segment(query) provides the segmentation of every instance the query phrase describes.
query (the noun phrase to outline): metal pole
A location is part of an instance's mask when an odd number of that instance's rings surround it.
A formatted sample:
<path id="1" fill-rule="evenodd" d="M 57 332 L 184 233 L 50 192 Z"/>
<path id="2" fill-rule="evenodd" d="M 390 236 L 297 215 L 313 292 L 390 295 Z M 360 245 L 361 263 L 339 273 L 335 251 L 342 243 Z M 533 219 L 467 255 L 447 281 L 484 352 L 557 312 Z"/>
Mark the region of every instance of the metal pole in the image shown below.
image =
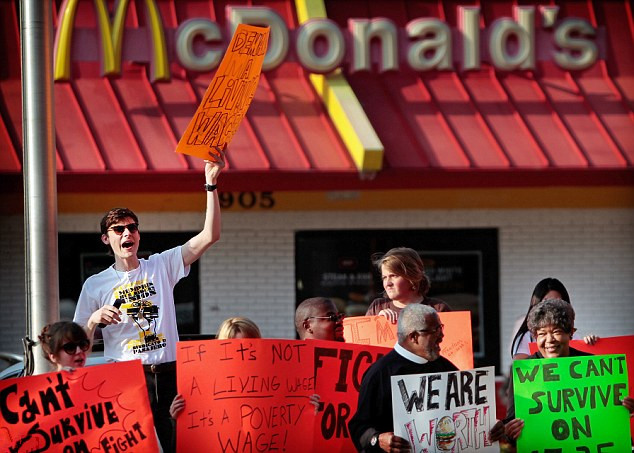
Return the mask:
<path id="1" fill-rule="evenodd" d="M 22 93 L 24 152 L 24 174 L 26 289 L 27 333 L 35 341 L 43 326 L 59 319 L 59 291 L 58 268 L 56 163 L 53 97 L 53 53 L 52 2 L 48 0 L 21 0 L 22 81 Z M 35 375 L 48 369 L 47 364 L 40 353 L 35 353 Z"/>

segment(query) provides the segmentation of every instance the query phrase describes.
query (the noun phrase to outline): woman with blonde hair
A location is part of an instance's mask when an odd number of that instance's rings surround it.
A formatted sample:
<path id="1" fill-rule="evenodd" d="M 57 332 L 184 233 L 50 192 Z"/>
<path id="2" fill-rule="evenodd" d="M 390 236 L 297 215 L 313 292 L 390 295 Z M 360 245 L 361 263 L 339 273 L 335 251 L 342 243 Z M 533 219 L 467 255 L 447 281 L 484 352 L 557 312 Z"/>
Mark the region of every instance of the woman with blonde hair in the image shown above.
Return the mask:
<path id="1" fill-rule="evenodd" d="M 393 323 L 397 322 L 398 316 L 402 309 L 410 304 L 419 303 L 431 306 L 438 312 L 451 311 L 450 306 L 440 299 L 426 297 L 430 287 L 430 281 L 424 271 L 424 265 L 419 253 L 410 248 L 399 247 L 389 250 L 386 254 L 373 257 L 373 263 L 381 273 L 385 297 L 375 299 L 368 308 L 366 316 L 380 315 L 385 317 Z"/>
<path id="2" fill-rule="evenodd" d="M 220 326 L 216 338 L 221 340 L 230 339 L 253 338 L 261 338 L 261 334 L 257 325 L 249 319 L 244 317 L 233 317 L 225 320 Z"/>

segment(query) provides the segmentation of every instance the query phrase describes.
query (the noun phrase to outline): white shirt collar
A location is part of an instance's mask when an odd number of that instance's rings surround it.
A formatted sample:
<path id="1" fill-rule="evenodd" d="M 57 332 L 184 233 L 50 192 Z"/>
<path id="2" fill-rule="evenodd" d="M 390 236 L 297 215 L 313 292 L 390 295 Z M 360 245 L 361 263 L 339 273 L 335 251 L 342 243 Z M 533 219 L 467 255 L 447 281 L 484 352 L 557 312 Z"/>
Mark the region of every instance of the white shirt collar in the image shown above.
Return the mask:
<path id="1" fill-rule="evenodd" d="M 404 358 L 418 364 L 424 364 L 428 362 L 428 360 L 409 351 L 402 346 L 397 342 L 394 347 L 395 351 Z"/>

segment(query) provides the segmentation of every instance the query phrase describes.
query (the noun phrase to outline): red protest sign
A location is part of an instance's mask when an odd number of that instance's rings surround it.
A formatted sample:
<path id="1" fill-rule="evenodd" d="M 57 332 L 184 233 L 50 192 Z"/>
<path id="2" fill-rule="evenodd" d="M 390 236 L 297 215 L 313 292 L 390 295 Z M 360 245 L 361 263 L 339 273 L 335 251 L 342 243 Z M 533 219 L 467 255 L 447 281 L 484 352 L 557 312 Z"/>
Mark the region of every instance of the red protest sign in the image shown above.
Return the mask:
<path id="1" fill-rule="evenodd" d="M 176 151 L 205 159 L 216 153 L 213 147 L 223 148 L 231 141 L 251 102 L 258 84 L 262 65 L 268 44 L 269 28 L 258 27 L 244 24 L 239 24 L 217 71 L 209 85 L 199 106 L 177 146 Z"/>
<path id="2" fill-rule="evenodd" d="M 471 324 L 471 313 L 467 311 L 456 311 L 454 312 L 442 312 L 438 313 L 441 321 L 444 325 L 444 337 L 441 346 L 441 354 L 455 364 L 460 370 L 473 369 L 473 354 Z M 396 333 L 397 325 L 390 323 L 384 316 L 364 316 L 344 318 L 344 340 L 349 343 L 364 344 L 378 346 L 393 347 L 397 340 Z"/>
<path id="3" fill-rule="evenodd" d="M 309 341 L 310 345 L 314 348 L 315 384 L 315 392 L 320 396 L 320 400 L 323 406 L 315 419 L 315 431 L 313 448 L 308 450 L 319 452 L 326 451 L 331 453 L 342 452 L 354 452 L 355 448 L 350 437 L 347 426 L 349 420 L 356 412 L 360 385 L 363 375 L 368 368 L 381 357 L 389 352 L 391 348 L 325 341 Z"/>
<path id="4" fill-rule="evenodd" d="M 158 448 L 143 370 L 140 361 L 129 361 L 77 369 L 72 372 L 58 372 L 0 381 L 0 450 L 17 452 L 38 451 L 56 452 L 77 451 L 112 451 L 157 452 Z"/>
<path id="5" fill-rule="evenodd" d="M 206 451 L 230 452 L 263 451 L 303 451 L 307 445 L 312 445 L 314 410 L 309 401 L 309 396 L 314 393 L 313 355 L 312 350 L 305 341 L 262 339 L 237 339 L 178 342 L 177 347 L 177 377 L 178 391 L 186 401 L 185 410 L 177 417 L 177 449 L 181 452 Z"/>

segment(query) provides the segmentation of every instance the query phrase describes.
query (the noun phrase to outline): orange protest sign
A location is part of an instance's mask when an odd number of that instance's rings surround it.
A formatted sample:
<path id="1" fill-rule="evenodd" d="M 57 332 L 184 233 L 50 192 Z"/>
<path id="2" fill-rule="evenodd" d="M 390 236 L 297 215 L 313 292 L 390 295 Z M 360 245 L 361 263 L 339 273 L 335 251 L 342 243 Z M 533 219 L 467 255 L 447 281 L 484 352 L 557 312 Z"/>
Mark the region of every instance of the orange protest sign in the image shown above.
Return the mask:
<path id="1" fill-rule="evenodd" d="M 185 398 L 186 406 L 177 419 L 177 448 L 179 452 L 211 451 L 215 452 L 280 451 L 305 451 L 305 447 L 312 444 L 314 408 L 309 402 L 309 395 L 314 393 L 314 374 L 312 349 L 303 340 L 237 339 L 178 342 L 177 347 L 177 378 L 178 392 Z"/>
<path id="2" fill-rule="evenodd" d="M 347 425 L 350 419 L 356 412 L 360 385 L 363 375 L 369 367 L 381 357 L 389 352 L 390 348 L 383 347 L 325 341 L 311 341 L 310 343 L 314 350 L 315 378 L 315 393 L 320 394 L 320 400 L 323 405 L 315 419 L 315 432 L 313 448 L 304 450 L 333 453 L 340 452 L 354 452 L 355 448 L 350 437 Z"/>
<path id="3" fill-rule="evenodd" d="M 95 451 L 114 452 L 118 451 L 157 452 L 158 448 L 143 370 L 140 361 L 129 361 L 77 369 L 72 372 L 58 372 L 0 381 L 0 451 L 11 451 L 84 452 Z"/>
<path id="4" fill-rule="evenodd" d="M 182 153 L 205 159 L 217 154 L 213 147 L 223 148 L 230 142 L 245 114 L 252 100 L 259 81 L 260 74 L 268 43 L 269 28 L 239 24 L 218 69 L 206 91 L 202 101 L 177 146 L 176 151 Z"/>
<path id="5" fill-rule="evenodd" d="M 455 364 L 460 370 L 473 369 L 473 354 L 471 324 L 471 313 L 467 311 L 457 311 L 455 312 L 442 312 L 438 313 L 441 321 L 444 325 L 444 337 L 441 347 L 441 354 Z M 349 343 L 364 344 L 378 346 L 393 347 L 397 340 L 396 331 L 398 325 L 390 323 L 384 316 L 364 316 L 360 317 L 352 317 L 344 319 L 344 340 Z"/>

